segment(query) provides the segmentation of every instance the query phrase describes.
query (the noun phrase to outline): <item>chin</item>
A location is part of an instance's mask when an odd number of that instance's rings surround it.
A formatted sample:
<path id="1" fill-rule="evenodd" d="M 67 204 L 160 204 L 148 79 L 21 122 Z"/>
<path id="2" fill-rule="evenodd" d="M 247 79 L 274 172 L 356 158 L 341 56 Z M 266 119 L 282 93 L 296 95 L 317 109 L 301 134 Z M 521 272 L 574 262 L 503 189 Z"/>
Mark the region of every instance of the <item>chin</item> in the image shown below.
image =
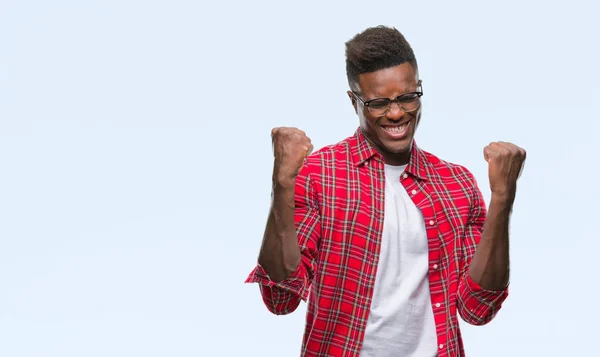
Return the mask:
<path id="1" fill-rule="evenodd" d="M 412 147 L 412 142 L 413 142 L 412 138 L 408 138 L 410 139 L 400 141 L 398 142 L 384 142 L 383 145 L 386 150 L 390 153 L 395 154 L 402 154 L 410 151 Z"/>
<path id="2" fill-rule="evenodd" d="M 396 154 L 398 155 L 402 154 L 406 154 L 410 152 L 410 146 L 406 147 L 398 148 L 397 147 L 391 148 L 386 147 L 386 151 L 391 154 Z"/>

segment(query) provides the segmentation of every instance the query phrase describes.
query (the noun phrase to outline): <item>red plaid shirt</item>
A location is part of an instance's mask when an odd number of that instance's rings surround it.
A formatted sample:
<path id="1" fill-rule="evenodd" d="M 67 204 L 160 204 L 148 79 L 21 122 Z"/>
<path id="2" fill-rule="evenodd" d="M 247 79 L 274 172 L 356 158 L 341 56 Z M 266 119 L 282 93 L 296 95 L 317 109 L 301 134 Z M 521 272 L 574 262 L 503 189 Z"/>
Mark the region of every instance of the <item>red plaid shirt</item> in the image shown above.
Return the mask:
<path id="1" fill-rule="evenodd" d="M 335 145 L 326 147 L 310 155 L 296 180 L 295 195 L 295 221 L 303 260 L 294 274 L 281 282 L 273 282 L 259 264 L 245 281 L 259 283 L 263 301 L 271 312 L 279 315 L 294 312 L 301 300 L 308 301 L 306 327 L 301 350 L 301 357 L 334 356 L 359 357 L 369 313 L 375 280 L 384 220 L 384 163 L 380 154 L 367 142 L 359 129 L 356 134 Z M 438 356 L 465 356 L 456 311 L 468 324 L 485 325 L 495 316 L 509 291 L 485 291 L 468 276 L 468 267 L 480 239 L 486 215 L 485 203 L 473 175 L 464 167 L 446 162 L 420 149 L 414 143 L 411 157 L 401 181 L 415 204 L 421 211 L 425 222 L 429 251 L 429 279 L 431 300 L 437 332 Z"/>

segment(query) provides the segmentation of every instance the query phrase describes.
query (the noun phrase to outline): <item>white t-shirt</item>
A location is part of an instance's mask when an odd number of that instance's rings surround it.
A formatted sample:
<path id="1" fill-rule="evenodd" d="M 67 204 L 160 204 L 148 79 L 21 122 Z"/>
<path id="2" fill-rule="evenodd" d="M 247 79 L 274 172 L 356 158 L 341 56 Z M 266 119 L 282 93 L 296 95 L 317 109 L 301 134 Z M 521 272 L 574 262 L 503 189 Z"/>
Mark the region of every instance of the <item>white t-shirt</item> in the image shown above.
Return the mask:
<path id="1" fill-rule="evenodd" d="M 385 213 L 381 247 L 375 283 L 374 292 L 360 357 L 408 357 L 412 356 L 425 357 L 437 356 L 437 344 L 436 329 L 430 295 L 428 275 L 428 244 L 424 220 L 421 212 L 411 199 L 400 181 L 400 176 L 407 166 L 385 166 Z"/>

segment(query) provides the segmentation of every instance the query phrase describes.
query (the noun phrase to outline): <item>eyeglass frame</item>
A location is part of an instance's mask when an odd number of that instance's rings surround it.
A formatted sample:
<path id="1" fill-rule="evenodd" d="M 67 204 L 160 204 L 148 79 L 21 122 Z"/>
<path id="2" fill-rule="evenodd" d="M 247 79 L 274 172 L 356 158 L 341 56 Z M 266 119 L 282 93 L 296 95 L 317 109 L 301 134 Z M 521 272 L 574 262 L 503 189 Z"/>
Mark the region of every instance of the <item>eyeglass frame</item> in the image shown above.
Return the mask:
<path id="1" fill-rule="evenodd" d="M 384 114 L 377 116 L 378 117 L 382 117 L 388 114 L 391 109 L 392 102 L 395 102 L 400 110 L 401 110 L 405 113 L 410 113 L 418 110 L 421 105 L 420 99 L 423 95 L 422 82 L 423 81 L 419 80 L 416 87 L 421 90 L 412 92 L 407 92 L 400 95 L 393 99 L 385 98 L 376 98 L 366 101 L 363 100 L 358 94 L 353 91 L 350 92 L 365 105 L 370 113 L 373 114 L 369 105 L 372 102 L 376 100 L 380 100 L 384 99 L 388 101 L 387 109 Z M 405 110 L 400 103 L 399 98 L 409 94 L 416 94 L 419 100 L 419 104 L 415 109 L 409 110 Z"/>

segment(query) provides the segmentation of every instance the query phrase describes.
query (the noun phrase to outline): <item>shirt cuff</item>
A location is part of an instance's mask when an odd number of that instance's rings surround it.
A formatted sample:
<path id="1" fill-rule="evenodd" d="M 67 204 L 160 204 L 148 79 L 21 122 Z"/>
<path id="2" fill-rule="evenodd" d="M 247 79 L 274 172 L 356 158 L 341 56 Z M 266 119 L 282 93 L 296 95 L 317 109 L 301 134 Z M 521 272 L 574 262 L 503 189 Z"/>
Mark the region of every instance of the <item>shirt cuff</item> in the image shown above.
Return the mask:
<path id="1" fill-rule="evenodd" d="M 273 281 L 268 274 L 260 264 L 258 264 L 245 281 L 245 283 L 259 283 L 263 289 L 267 288 L 275 290 L 281 290 L 289 292 L 299 296 L 302 300 L 306 301 L 308 297 L 308 281 L 306 275 L 306 271 L 302 263 L 300 263 L 295 272 L 287 278 L 278 282 Z"/>
<path id="2" fill-rule="evenodd" d="M 508 286 L 502 290 L 488 290 L 484 289 L 471 278 L 469 274 L 466 274 L 466 282 L 465 286 L 466 290 L 465 294 L 468 298 L 464 300 L 466 303 L 467 308 L 472 309 L 478 308 L 482 304 L 490 306 L 494 306 L 499 307 L 498 305 L 504 301 L 508 295 Z"/>

